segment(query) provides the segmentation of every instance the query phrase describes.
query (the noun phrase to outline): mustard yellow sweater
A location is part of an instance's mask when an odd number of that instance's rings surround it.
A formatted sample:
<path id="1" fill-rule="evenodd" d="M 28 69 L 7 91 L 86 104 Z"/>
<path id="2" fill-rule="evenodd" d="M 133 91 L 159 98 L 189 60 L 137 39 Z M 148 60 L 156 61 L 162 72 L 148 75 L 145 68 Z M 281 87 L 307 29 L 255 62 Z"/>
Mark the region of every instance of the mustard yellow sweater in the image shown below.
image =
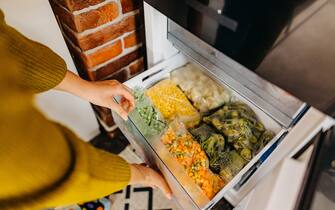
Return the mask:
<path id="1" fill-rule="evenodd" d="M 47 47 L 28 39 L 4 23 L 4 16 L 0 9 L 0 209 L 11 209 L 15 210 L 26 209 L 39 209 L 88 201 L 99 198 L 121 189 L 129 182 L 130 172 L 129 165 L 120 157 L 96 149 L 79 139 L 70 131 L 61 125 L 48 121 L 32 104 L 33 93 L 49 90 L 61 82 L 65 75 L 67 69 L 64 61 Z"/>

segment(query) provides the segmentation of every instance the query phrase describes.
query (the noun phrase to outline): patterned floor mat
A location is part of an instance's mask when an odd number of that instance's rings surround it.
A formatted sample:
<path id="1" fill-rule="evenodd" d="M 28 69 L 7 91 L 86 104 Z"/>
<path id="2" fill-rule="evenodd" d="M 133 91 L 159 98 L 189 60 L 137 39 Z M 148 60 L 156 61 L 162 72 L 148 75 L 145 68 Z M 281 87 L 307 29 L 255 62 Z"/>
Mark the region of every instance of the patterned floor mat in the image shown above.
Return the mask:
<path id="1" fill-rule="evenodd" d="M 54 210 L 181 210 L 177 206 L 175 202 L 167 199 L 162 192 L 158 189 L 152 189 L 151 187 L 141 186 L 129 186 L 124 189 L 109 196 L 98 200 L 79 205 L 74 205 L 66 207 L 59 207 Z M 136 154 L 135 154 L 130 146 L 129 146 L 124 150 L 119 155 L 130 163 L 141 163 L 141 161 Z"/>

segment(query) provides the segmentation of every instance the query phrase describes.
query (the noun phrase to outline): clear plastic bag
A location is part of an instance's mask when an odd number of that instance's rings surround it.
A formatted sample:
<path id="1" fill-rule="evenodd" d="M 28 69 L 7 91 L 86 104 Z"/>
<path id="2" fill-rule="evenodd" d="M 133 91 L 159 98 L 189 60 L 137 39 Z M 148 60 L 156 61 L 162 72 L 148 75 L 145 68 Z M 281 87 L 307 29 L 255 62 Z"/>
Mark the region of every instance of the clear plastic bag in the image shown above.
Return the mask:
<path id="1" fill-rule="evenodd" d="M 146 94 L 150 99 L 153 104 L 160 112 L 166 120 L 171 121 L 177 119 L 182 122 L 184 122 L 187 127 L 192 127 L 196 125 L 200 122 L 200 115 L 197 111 L 188 100 L 182 91 L 170 80 L 166 78 L 166 80 L 161 81 L 146 91 Z"/>
<path id="2" fill-rule="evenodd" d="M 225 141 L 224 137 L 211 127 L 205 124 L 201 124 L 198 128 L 190 129 L 190 133 L 195 137 L 200 144 L 202 148 L 210 159 L 214 158 L 217 154 L 224 152 L 225 148 Z"/>
<path id="3" fill-rule="evenodd" d="M 143 90 L 139 88 L 134 89 L 135 103 L 135 107 L 133 111 L 129 114 L 130 119 L 131 119 L 142 134 L 144 136 L 148 139 L 149 139 L 154 136 L 159 134 L 163 131 L 166 126 L 165 122 L 163 118 L 157 109 L 152 105 L 150 101 L 145 95 Z"/>
<path id="4" fill-rule="evenodd" d="M 266 130 L 264 126 L 258 119 L 256 115 L 250 107 L 243 103 L 239 102 L 231 102 L 226 104 L 212 115 L 203 118 L 203 121 L 208 124 L 212 125 L 226 137 L 228 144 L 232 145 L 239 154 L 243 158 L 248 161 L 262 148 L 274 137 L 274 133 Z M 263 136 L 264 132 L 266 134 Z"/>
<path id="5" fill-rule="evenodd" d="M 182 166 L 183 166 L 187 173 L 202 190 L 205 195 L 209 198 L 212 198 L 224 185 L 223 180 L 217 175 L 212 172 L 209 168 L 209 164 L 208 159 L 204 151 L 202 150 L 200 145 L 186 129 L 183 124 L 176 121 L 173 121 L 169 126 L 164 134 L 161 138 L 162 143 L 168 148 L 170 154 L 172 154 Z"/>
<path id="6" fill-rule="evenodd" d="M 192 64 L 188 64 L 176 70 L 171 73 L 171 80 L 181 88 L 185 94 L 192 102 L 195 107 L 202 113 L 208 112 L 209 110 L 217 108 L 225 103 L 230 101 L 230 95 L 228 91 L 223 87 L 219 85 L 201 71 L 199 68 Z"/>

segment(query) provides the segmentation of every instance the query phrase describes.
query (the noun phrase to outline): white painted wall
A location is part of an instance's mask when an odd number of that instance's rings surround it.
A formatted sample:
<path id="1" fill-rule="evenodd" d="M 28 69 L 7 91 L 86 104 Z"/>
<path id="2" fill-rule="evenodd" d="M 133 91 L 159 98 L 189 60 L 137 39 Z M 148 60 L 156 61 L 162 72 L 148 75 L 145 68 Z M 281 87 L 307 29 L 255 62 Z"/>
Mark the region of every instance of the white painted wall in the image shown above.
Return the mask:
<path id="1" fill-rule="evenodd" d="M 146 41 L 147 57 L 148 69 L 159 63 L 169 58 L 179 52 L 167 39 L 167 29 L 168 25 L 167 21 L 168 21 L 167 17 L 151 6 L 144 1 L 144 17 L 145 23 Z"/>
<path id="2" fill-rule="evenodd" d="M 49 3 L 47 0 L 31 0 L 27 1 L 17 0 L 0 0 L 0 8 L 4 11 L 7 24 L 13 27 L 29 38 L 48 46 L 64 59 L 69 69 L 74 72 L 77 73 L 73 62 Z M 79 136 L 86 141 L 90 139 L 99 133 L 98 124 L 93 111 L 88 102 L 69 94 L 57 91 L 51 90 L 36 96 L 36 104 L 43 113 L 51 119 L 61 123 L 72 129 Z"/>

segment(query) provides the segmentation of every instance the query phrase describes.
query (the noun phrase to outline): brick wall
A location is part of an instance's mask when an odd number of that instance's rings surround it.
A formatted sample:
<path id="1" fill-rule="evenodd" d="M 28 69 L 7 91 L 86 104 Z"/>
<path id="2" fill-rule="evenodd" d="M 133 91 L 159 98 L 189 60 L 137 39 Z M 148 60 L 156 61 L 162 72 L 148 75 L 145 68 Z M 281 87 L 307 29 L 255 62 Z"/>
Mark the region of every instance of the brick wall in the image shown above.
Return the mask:
<path id="1" fill-rule="evenodd" d="M 144 32 L 142 17 L 142 0 L 49 0 L 57 19 L 80 75 L 83 78 L 94 81 L 109 79 L 116 79 L 122 82 L 144 70 L 144 46 L 143 48 Z M 115 128 L 110 109 L 94 106 L 93 107 L 103 128 L 113 137 Z"/>

